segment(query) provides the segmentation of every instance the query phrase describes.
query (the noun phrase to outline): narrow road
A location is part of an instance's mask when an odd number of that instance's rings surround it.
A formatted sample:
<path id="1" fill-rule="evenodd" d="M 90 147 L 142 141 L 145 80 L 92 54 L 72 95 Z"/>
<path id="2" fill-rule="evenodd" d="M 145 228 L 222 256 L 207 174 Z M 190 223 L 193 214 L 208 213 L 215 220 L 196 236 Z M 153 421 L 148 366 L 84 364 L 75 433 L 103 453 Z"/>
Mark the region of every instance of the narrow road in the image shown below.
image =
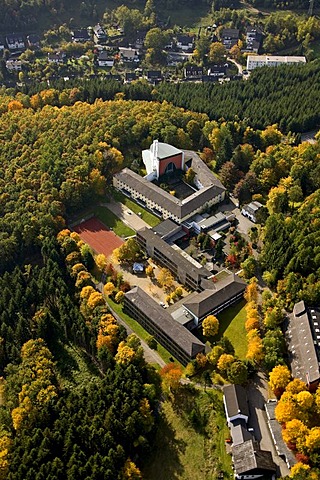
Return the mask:
<path id="1" fill-rule="evenodd" d="M 271 451 L 273 459 L 275 463 L 279 467 L 282 478 L 290 474 L 290 472 L 284 460 L 279 457 L 275 449 L 274 445 L 267 422 L 267 418 L 264 406 L 268 399 L 268 385 L 266 377 L 262 372 L 258 372 L 248 387 L 247 394 L 248 392 L 249 407 L 250 413 L 248 425 L 254 429 L 254 436 L 260 443 L 261 450 Z"/>
<path id="2" fill-rule="evenodd" d="M 119 218 L 123 222 L 134 230 L 136 231 L 141 229 L 145 227 L 150 228 L 150 226 L 136 214 L 131 210 L 123 204 L 112 199 L 107 203 L 100 204 L 107 208 Z"/>

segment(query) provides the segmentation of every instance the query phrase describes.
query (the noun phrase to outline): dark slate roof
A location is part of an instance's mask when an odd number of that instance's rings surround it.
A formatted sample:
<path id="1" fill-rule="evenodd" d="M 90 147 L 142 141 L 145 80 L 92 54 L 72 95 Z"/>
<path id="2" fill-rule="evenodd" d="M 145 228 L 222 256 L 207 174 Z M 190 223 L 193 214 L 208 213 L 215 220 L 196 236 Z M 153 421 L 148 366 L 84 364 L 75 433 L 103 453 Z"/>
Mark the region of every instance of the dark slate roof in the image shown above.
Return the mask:
<path id="1" fill-rule="evenodd" d="M 162 79 L 162 72 L 160 71 L 147 71 L 147 78 L 150 79 Z"/>
<path id="2" fill-rule="evenodd" d="M 225 403 L 228 417 L 230 418 L 240 413 L 246 416 L 249 416 L 249 410 L 247 397 L 246 390 L 240 385 L 229 384 L 223 387 L 223 391 L 225 399 Z"/>
<path id="3" fill-rule="evenodd" d="M 169 219 L 167 219 L 151 229 L 158 234 L 161 238 L 166 237 L 172 233 L 176 232 L 175 231 L 178 227 L 183 228 L 179 226 L 176 223 Z"/>
<path id="4" fill-rule="evenodd" d="M 185 151 L 185 161 L 188 161 L 188 158 L 192 158 L 192 169 L 196 172 L 198 180 L 202 183 L 203 188 L 195 192 L 184 200 L 180 200 L 144 178 L 127 168 L 126 168 L 114 176 L 142 194 L 147 198 L 150 198 L 167 210 L 173 215 L 181 219 L 188 215 L 211 200 L 215 197 L 222 193 L 225 189 L 219 179 L 216 178 L 210 170 L 198 156 L 195 152 L 189 151 Z"/>
<path id="5" fill-rule="evenodd" d="M 173 319 L 171 315 L 159 305 L 146 293 L 139 287 L 135 287 L 125 294 L 128 300 L 138 307 L 137 308 L 143 312 L 149 317 L 149 321 L 165 332 L 189 357 L 195 357 L 200 352 L 204 350 L 205 345 L 199 340 L 188 330 Z"/>
<path id="6" fill-rule="evenodd" d="M 267 451 L 260 450 L 258 444 L 251 440 L 249 440 L 241 444 L 232 447 L 232 451 L 235 473 L 239 475 L 243 475 L 247 472 L 251 472 L 255 470 L 264 471 L 270 473 L 276 472 L 276 466 L 273 461 L 271 452 Z"/>
<path id="7" fill-rule="evenodd" d="M 239 423 L 238 425 L 231 425 L 230 431 L 231 433 L 233 444 L 234 446 L 245 442 L 249 440 L 254 440 L 254 438 L 252 434 L 248 431 L 245 425 Z"/>
<path id="8" fill-rule="evenodd" d="M 303 304 L 300 302 L 295 306 L 293 314 L 289 315 L 289 321 L 286 336 L 288 346 L 289 356 L 293 376 L 298 378 L 307 383 L 312 383 L 318 381 L 320 377 L 318 353 L 318 343 L 313 337 L 308 313 L 305 309 L 303 314 Z M 297 312 L 298 316 L 294 314 Z"/>
<path id="9" fill-rule="evenodd" d="M 219 306 L 239 293 L 244 292 L 247 284 L 235 274 L 231 274 L 215 283 L 209 280 L 205 282 L 204 286 L 212 288 L 207 288 L 200 293 L 192 294 L 186 298 L 186 302 L 184 302 L 184 306 L 198 318 L 203 318 Z"/>
<path id="10" fill-rule="evenodd" d="M 234 29 L 228 28 L 230 29 L 226 28 L 228 29 L 223 29 L 221 33 L 221 38 L 231 38 L 238 39 L 239 37 L 239 31 L 238 29 Z"/>
<path id="11" fill-rule="evenodd" d="M 131 80 L 136 80 L 137 77 L 135 72 L 125 72 L 125 80 L 126 80 L 129 81 L 127 80 L 133 81 Z"/>
<path id="12" fill-rule="evenodd" d="M 191 277 L 197 279 L 200 277 L 206 278 L 212 276 L 211 272 L 204 267 L 198 268 L 191 263 L 188 259 L 183 256 L 176 250 L 169 245 L 155 232 L 151 229 L 146 227 L 138 231 L 139 236 L 145 239 L 150 244 L 151 244 L 157 248 L 170 260 L 181 269 L 188 273 Z"/>
<path id="13" fill-rule="evenodd" d="M 74 30 L 72 33 L 73 38 L 75 39 L 90 40 L 90 36 L 87 30 L 88 29 L 77 29 L 79 30 Z"/>
<path id="14" fill-rule="evenodd" d="M 269 428 L 275 445 L 276 450 L 279 456 L 285 456 L 287 464 L 291 467 L 297 463 L 297 460 L 293 452 L 287 446 L 283 439 L 282 434 L 282 428 L 278 421 L 276 420 L 275 415 L 275 409 L 278 401 L 270 401 L 265 404 L 266 415 L 267 414 Z"/>
<path id="15" fill-rule="evenodd" d="M 177 42 L 182 44 L 183 45 L 187 46 L 188 45 L 191 43 L 193 43 L 195 38 L 194 36 L 186 35 L 177 35 Z"/>

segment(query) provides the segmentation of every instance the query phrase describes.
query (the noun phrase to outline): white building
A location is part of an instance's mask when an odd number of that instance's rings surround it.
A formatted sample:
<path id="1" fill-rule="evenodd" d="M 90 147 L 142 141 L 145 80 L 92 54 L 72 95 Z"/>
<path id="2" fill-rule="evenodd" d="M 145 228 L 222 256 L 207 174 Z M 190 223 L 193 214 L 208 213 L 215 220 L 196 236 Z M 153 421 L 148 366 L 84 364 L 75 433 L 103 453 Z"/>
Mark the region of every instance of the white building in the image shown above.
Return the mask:
<path id="1" fill-rule="evenodd" d="M 303 56 L 279 56 L 257 55 L 248 55 L 247 60 L 247 70 L 253 70 L 256 68 L 266 66 L 275 67 L 283 64 L 287 64 L 306 63 L 306 58 Z"/>

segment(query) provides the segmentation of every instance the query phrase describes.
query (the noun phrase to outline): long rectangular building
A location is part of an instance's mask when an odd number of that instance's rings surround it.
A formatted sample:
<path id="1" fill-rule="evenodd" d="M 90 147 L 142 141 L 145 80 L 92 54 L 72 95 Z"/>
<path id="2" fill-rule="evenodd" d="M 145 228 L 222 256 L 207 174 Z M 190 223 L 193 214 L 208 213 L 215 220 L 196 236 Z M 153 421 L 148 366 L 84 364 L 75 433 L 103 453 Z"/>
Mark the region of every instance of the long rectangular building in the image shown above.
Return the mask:
<path id="1" fill-rule="evenodd" d="M 248 55 L 247 60 L 247 70 L 253 70 L 253 69 L 265 66 L 275 67 L 284 64 L 289 64 L 306 63 L 306 58 L 303 56 L 281 56 L 259 55 Z"/>
<path id="2" fill-rule="evenodd" d="M 181 283 L 192 290 L 201 290 L 201 280 L 212 276 L 211 272 L 205 268 L 201 266 L 199 268 L 192 263 L 175 249 L 173 248 L 164 241 L 158 233 L 152 229 L 145 228 L 138 231 L 136 238 L 140 245 L 147 254 L 162 266 L 168 268 Z"/>
<path id="3" fill-rule="evenodd" d="M 185 366 L 200 353 L 204 353 L 206 346 L 184 327 L 174 320 L 170 314 L 159 305 L 146 293 L 139 287 L 135 287 L 125 294 L 124 303 L 124 312 L 129 315 L 141 324 L 146 331 L 147 331 L 178 360 Z"/>
<path id="4" fill-rule="evenodd" d="M 146 177 L 142 177 L 128 168 L 125 168 L 113 177 L 113 183 L 114 187 L 135 200 L 143 206 L 147 208 L 160 217 L 167 219 L 171 219 L 180 224 L 189 218 L 223 201 L 225 197 L 225 188 L 220 181 L 204 163 L 195 152 L 183 150 L 183 155 L 185 168 L 192 168 L 196 174 L 195 179 L 195 192 L 182 200 L 177 198 L 150 181 Z"/>

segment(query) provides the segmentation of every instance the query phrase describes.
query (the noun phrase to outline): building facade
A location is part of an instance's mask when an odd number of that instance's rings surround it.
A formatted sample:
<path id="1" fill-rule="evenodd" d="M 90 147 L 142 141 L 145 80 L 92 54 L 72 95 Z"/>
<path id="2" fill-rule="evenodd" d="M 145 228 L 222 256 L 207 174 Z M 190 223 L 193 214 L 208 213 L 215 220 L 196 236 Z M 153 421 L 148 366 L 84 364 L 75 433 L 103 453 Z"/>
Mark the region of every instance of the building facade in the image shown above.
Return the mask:
<path id="1" fill-rule="evenodd" d="M 253 69 L 265 66 L 275 67 L 284 64 L 289 64 L 306 63 L 306 58 L 303 56 L 279 56 L 257 55 L 248 55 L 247 60 L 247 70 L 253 70 Z"/>

